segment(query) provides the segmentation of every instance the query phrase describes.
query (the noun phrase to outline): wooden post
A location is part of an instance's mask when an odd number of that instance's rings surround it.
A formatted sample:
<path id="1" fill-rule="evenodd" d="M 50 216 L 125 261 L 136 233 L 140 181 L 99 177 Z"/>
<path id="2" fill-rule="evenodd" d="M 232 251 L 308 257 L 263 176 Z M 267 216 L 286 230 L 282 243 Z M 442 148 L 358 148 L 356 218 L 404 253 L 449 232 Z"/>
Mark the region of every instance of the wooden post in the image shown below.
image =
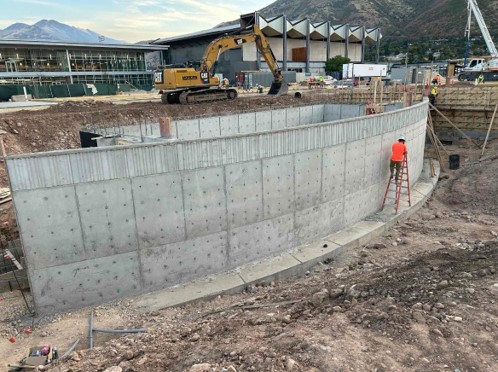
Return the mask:
<path id="1" fill-rule="evenodd" d="M 0 130 L 0 149 L 2 157 L 2 161 L 5 161 L 6 153 L 6 152 L 3 139 L 3 135 L 7 133 L 6 131 L 2 130 Z"/>
<path id="2" fill-rule="evenodd" d="M 376 104 L 377 88 L 377 83 L 378 83 L 377 79 L 374 83 L 374 92 L 373 103 Z"/>
<path id="3" fill-rule="evenodd" d="M 171 129 L 171 119 L 168 117 L 159 117 L 159 121 L 160 135 L 163 138 L 172 138 Z"/>
<path id="4" fill-rule="evenodd" d="M 485 147 L 487 143 L 489 136 L 498 108 L 498 104 L 496 104 L 495 107 L 490 124 L 489 125 L 487 133 L 485 139 L 482 149 L 481 157 L 484 155 Z M 2 146 L 3 148 L 3 144 L 2 142 Z"/>
<path id="5" fill-rule="evenodd" d="M 430 103 L 429 102 L 429 107 L 432 108 L 438 113 L 452 126 L 465 138 L 470 140 L 473 144 L 480 148 L 473 140 L 462 131 L 453 123 L 452 123 L 450 119 L 449 119 L 440 111 L 434 106 Z"/>

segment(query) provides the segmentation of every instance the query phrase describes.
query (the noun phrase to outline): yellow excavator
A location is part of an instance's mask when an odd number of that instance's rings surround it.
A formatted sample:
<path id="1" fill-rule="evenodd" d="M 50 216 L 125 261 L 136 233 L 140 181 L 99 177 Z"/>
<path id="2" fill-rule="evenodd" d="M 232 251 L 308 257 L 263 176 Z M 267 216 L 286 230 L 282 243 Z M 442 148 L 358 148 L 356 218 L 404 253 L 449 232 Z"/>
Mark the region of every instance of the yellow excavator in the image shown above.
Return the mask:
<path id="1" fill-rule="evenodd" d="M 161 101 L 166 104 L 173 104 L 178 103 L 183 104 L 230 99 L 235 99 L 238 94 L 236 88 L 224 87 L 220 86 L 219 78 L 213 74 L 214 66 L 220 55 L 225 51 L 236 48 L 248 43 L 255 43 L 259 51 L 267 63 L 274 76 L 268 95 L 276 96 L 288 93 L 288 87 L 283 78 L 282 71 L 279 67 L 275 57 L 266 38 L 257 25 L 253 24 L 249 33 L 223 36 L 212 41 L 205 51 L 198 70 L 191 66 L 179 68 L 165 68 L 154 72 L 155 87 L 161 95 Z"/>

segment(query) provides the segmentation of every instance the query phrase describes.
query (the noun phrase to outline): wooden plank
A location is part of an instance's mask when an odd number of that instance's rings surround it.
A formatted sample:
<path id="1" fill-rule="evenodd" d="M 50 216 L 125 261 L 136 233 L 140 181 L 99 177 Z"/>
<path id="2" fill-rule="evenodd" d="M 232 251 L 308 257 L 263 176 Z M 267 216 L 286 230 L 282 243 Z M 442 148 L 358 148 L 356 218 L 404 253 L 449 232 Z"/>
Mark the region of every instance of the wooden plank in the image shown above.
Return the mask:
<path id="1" fill-rule="evenodd" d="M 492 126 L 495 118 L 498 107 L 498 103 L 497 105 L 496 103 L 493 115 L 491 120 L 489 126 L 484 143 L 482 149 L 481 157 L 484 155 L 485 147 L 487 143 Z"/>

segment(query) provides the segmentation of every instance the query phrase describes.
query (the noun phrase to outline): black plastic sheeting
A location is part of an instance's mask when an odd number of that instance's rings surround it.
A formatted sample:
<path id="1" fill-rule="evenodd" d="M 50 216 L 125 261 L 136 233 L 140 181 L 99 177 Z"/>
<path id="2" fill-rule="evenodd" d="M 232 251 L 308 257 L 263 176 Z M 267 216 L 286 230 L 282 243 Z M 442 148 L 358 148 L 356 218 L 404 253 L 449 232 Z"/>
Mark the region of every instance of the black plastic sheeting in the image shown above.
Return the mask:
<path id="1" fill-rule="evenodd" d="M 4 84 L 0 85 L 0 101 L 7 101 L 14 95 L 24 95 L 24 91 L 23 88 L 25 87 L 28 94 L 37 99 L 46 98 L 69 97 L 91 96 L 98 95 L 115 95 L 118 91 L 118 84 L 113 84 L 96 83 L 92 84 L 72 84 L 50 85 L 31 85 L 9 84 Z M 119 84 L 119 92 L 129 92 L 133 88 L 130 84 Z M 150 86 L 146 86 L 142 87 L 134 87 L 135 88 L 146 90 L 151 90 Z"/>

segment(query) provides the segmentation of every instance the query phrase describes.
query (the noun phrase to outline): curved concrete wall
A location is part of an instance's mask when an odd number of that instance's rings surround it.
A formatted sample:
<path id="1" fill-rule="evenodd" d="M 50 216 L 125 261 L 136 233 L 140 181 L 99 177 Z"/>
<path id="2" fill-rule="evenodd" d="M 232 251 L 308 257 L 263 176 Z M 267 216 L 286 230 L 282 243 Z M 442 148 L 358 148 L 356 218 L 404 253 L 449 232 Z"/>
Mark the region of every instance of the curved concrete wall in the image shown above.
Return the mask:
<path id="1" fill-rule="evenodd" d="M 416 181 L 422 169 L 427 111 L 427 102 L 411 107 L 383 114 L 277 130 L 206 139 L 143 145 L 53 152 L 9 157 L 7 161 L 21 236 L 27 262 L 31 287 L 37 310 L 43 313 L 84 306 L 123 296 L 170 286 L 213 273 L 232 269 L 244 264 L 311 241 L 336 231 L 378 210 L 387 180 L 390 146 L 401 132 L 407 139 L 411 181 Z"/>

